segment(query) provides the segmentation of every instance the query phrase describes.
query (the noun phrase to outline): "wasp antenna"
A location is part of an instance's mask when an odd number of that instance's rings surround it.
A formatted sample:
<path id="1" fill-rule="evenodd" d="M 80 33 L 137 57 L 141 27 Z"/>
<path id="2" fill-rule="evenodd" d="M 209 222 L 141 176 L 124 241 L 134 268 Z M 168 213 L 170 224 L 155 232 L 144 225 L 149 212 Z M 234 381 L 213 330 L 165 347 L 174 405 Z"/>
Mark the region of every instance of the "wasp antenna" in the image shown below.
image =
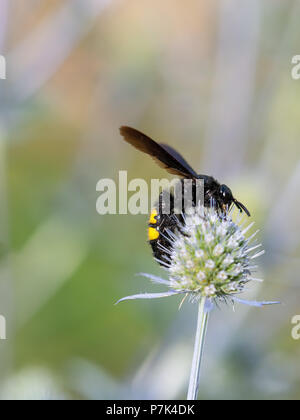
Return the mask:
<path id="1" fill-rule="evenodd" d="M 240 202 L 235 199 L 234 202 L 237 207 L 240 211 L 240 212 L 244 211 L 247 215 L 249 217 L 250 217 L 250 213 L 246 207 Z"/>

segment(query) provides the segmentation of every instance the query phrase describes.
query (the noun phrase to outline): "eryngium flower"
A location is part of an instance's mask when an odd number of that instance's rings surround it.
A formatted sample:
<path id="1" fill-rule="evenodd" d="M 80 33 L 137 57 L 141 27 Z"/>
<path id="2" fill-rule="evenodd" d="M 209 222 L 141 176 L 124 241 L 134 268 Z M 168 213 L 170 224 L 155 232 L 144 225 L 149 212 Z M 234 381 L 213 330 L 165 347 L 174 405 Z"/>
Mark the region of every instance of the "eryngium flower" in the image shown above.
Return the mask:
<path id="1" fill-rule="evenodd" d="M 218 216 L 213 208 L 195 207 L 185 217 L 185 224 L 177 236 L 169 232 L 172 244 L 172 251 L 167 262 L 170 279 L 170 287 L 174 290 L 184 290 L 196 296 L 202 296 L 214 298 L 229 296 L 243 291 L 245 284 L 254 279 L 252 272 L 255 268 L 252 263 L 253 259 L 263 254 L 264 250 L 252 255 L 261 245 L 250 247 L 250 243 L 254 236 L 248 238 L 244 235 L 254 224 L 250 224 L 245 229 L 233 222 L 230 217 Z"/>
<path id="2" fill-rule="evenodd" d="M 170 249 L 162 249 L 169 254 L 162 263 L 169 275 L 167 280 L 149 274 L 141 273 L 156 283 L 164 284 L 168 286 L 170 290 L 163 293 L 145 293 L 126 297 L 120 300 L 152 298 L 164 297 L 179 294 L 189 295 L 194 300 L 203 297 L 207 297 L 209 302 L 219 299 L 224 300 L 230 298 L 231 300 L 256 306 L 261 306 L 280 302 L 251 302 L 239 299 L 235 296 L 244 290 L 246 284 L 252 281 L 263 281 L 254 277 L 253 273 L 256 268 L 253 264 L 253 260 L 264 253 L 260 248 L 262 244 L 250 245 L 258 231 L 247 238 L 246 234 L 255 223 L 251 223 L 246 228 L 238 222 L 233 221 L 230 214 L 221 214 L 213 208 L 208 208 L 198 205 L 184 215 L 185 224 L 175 233 L 168 231 L 168 240 L 170 244 Z"/>

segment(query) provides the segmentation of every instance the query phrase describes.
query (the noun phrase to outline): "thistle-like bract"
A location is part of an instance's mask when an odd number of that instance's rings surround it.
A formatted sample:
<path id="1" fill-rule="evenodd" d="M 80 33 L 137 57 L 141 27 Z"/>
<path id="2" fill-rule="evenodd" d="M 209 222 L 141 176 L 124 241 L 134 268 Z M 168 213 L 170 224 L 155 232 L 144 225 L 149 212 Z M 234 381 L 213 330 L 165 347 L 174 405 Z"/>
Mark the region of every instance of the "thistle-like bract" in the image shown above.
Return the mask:
<path id="1" fill-rule="evenodd" d="M 250 243 L 253 238 L 253 234 L 249 239 L 245 235 L 253 224 L 243 229 L 227 215 L 217 215 L 214 209 L 199 206 L 191 209 L 185 217 L 185 226 L 182 226 L 179 233 L 175 235 L 170 232 L 170 236 L 172 244 L 172 251 L 169 257 L 167 270 L 169 270 L 170 286 L 173 290 L 184 291 L 191 294 L 195 297 L 224 298 L 242 292 L 246 283 L 255 279 L 252 274 L 255 268 L 251 261 L 265 251 L 251 255 L 251 251 L 256 251 L 261 245 L 250 247 Z"/>

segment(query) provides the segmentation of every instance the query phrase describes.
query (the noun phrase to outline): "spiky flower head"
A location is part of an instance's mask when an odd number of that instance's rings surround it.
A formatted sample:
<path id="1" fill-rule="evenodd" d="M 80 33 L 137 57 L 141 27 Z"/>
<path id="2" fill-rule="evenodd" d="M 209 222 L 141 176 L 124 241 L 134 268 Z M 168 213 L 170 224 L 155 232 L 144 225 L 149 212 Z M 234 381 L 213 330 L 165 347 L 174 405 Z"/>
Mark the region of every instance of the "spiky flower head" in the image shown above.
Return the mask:
<path id="1" fill-rule="evenodd" d="M 251 256 L 251 252 L 262 246 L 249 247 L 253 236 L 247 239 L 246 234 L 252 224 L 244 229 L 232 220 L 229 215 L 218 215 L 214 209 L 199 206 L 191 209 L 185 217 L 185 224 L 176 235 L 169 232 L 172 243 L 172 251 L 169 258 L 168 270 L 170 277 L 170 287 L 174 290 L 184 290 L 196 295 L 214 298 L 222 297 L 242 292 L 246 283 L 254 279 L 252 273 L 253 269 L 252 260 L 265 252 L 263 250 Z"/>
<path id="2" fill-rule="evenodd" d="M 164 260 L 158 260 L 168 273 L 168 280 L 149 274 L 140 273 L 154 282 L 168 286 L 169 290 L 161 293 L 143 293 L 122 298 L 118 302 L 126 300 L 160 298 L 180 294 L 189 295 L 193 301 L 205 297 L 210 304 L 215 300 L 225 300 L 229 298 L 233 301 L 259 307 L 280 303 L 266 301 L 260 302 L 243 300 L 237 297 L 244 289 L 246 284 L 252 281 L 263 281 L 254 277 L 253 273 L 256 268 L 251 262 L 265 252 L 257 250 L 262 244 L 252 245 L 252 241 L 258 231 L 249 236 L 246 235 L 255 223 L 250 223 L 246 228 L 240 219 L 236 222 L 232 220 L 231 213 L 222 214 L 213 207 L 208 208 L 198 204 L 182 216 L 184 224 L 180 226 L 178 221 L 178 229 L 175 233 L 169 230 L 167 232 L 170 249 L 162 248 Z"/>

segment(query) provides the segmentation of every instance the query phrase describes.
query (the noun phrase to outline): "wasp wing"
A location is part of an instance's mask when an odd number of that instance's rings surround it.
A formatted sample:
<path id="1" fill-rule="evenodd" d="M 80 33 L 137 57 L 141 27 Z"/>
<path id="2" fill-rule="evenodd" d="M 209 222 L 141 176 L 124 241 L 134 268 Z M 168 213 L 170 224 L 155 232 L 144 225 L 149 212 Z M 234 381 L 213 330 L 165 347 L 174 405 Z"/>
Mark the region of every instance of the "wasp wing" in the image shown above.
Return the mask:
<path id="1" fill-rule="evenodd" d="M 190 178 L 198 177 L 196 173 L 176 151 L 170 147 L 165 145 L 161 145 L 156 142 L 149 137 L 135 129 L 127 126 L 123 126 L 119 129 L 121 134 L 124 138 L 124 140 L 139 150 L 151 156 L 159 166 L 165 169 L 170 173 L 176 175 L 183 177 Z"/>
<path id="2" fill-rule="evenodd" d="M 162 147 L 179 162 L 192 177 L 197 178 L 198 178 L 198 175 L 194 170 L 187 162 L 180 153 L 175 150 L 175 149 L 168 145 L 160 143 L 161 148 Z"/>

